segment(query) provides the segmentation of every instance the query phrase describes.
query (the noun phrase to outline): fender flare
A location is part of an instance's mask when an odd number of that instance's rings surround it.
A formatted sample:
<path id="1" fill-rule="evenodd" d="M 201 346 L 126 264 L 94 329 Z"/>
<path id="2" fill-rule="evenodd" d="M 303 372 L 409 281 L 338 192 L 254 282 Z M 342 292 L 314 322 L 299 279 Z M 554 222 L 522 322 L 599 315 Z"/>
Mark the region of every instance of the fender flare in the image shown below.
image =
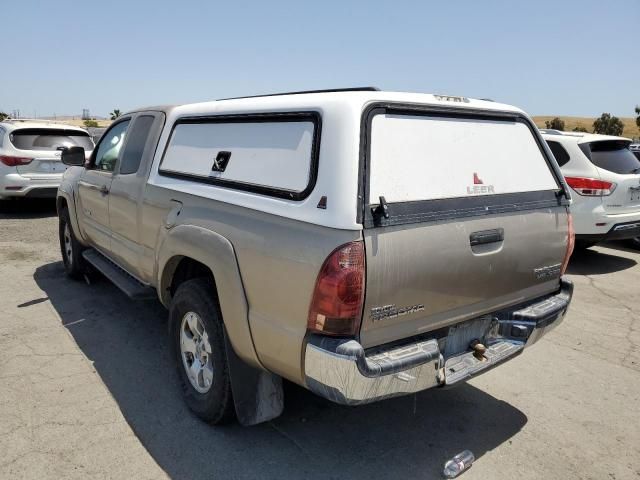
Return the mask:
<path id="1" fill-rule="evenodd" d="M 206 265 L 212 272 L 217 289 L 219 303 L 227 335 L 235 353 L 251 367 L 265 370 L 258 358 L 253 341 L 249 324 L 248 305 L 235 251 L 228 239 L 210 230 L 194 225 L 179 225 L 166 231 L 159 240 L 156 257 L 158 294 L 162 303 L 168 307 L 171 300 L 170 288 L 173 276 L 181 260 L 186 257 Z"/>
<path id="2" fill-rule="evenodd" d="M 61 205 L 61 199 L 63 199 L 66 204 L 68 210 L 72 228 L 77 240 L 83 245 L 88 246 L 79 225 L 77 214 L 77 205 L 75 201 L 75 196 L 72 190 L 68 190 L 64 184 L 59 187 L 56 199 L 56 209 L 58 216 L 60 215 Z"/>

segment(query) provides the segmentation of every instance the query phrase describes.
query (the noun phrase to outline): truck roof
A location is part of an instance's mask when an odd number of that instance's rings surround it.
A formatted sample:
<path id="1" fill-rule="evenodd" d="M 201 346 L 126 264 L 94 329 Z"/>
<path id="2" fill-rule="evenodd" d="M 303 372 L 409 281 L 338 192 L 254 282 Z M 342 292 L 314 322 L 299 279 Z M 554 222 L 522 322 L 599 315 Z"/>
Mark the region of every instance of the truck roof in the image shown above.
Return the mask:
<path id="1" fill-rule="evenodd" d="M 126 112 L 122 115 L 134 114 L 132 113 L 153 112 L 162 112 L 168 114 L 179 105 L 167 104 L 165 105 L 147 106 L 143 107 L 139 107 Z"/>
<path id="2" fill-rule="evenodd" d="M 366 86 L 366 89 L 348 89 L 317 91 L 297 92 L 225 99 L 181 105 L 172 108 L 178 116 L 191 114 L 195 115 L 210 113 L 252 112 L 282 110 L 294 110 L 329 107 L 338 104 L 362 110 L 367 104 L 377 102 L 386 102 L 441 106 L 455 106 L 460 108 L 479 109 L 493 111 L 508 111 L 520 113 L 525 113 L 513 106 L 491 101 L 459 96 L 418 93 L 379 91 Z"/>

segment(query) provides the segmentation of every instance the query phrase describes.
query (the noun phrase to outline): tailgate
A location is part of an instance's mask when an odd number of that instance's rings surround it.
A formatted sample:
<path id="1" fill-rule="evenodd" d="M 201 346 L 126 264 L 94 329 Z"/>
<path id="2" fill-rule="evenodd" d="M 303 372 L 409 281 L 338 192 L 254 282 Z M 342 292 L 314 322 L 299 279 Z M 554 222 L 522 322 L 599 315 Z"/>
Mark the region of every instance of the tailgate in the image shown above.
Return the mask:
<path id="1" fill-rule="evenodd" d="M 55 157 L 49 152 L 42 154 L 35 152 L 30 152 L 30 155 L 43 155 L 35 158 L 29 163 L 25 165 L 21 165 L 17 166 L 17 172 L 22 175 L 28 177 L 59 177 L 68 168 L 61 161 L 60 157 Z"/>
<path id="2" fill-rule="evenodd" d="M 557 167 L 549 161 L 538 135 L 525 117 L 463 113 L 402 112 L 387 107 L 370 114 L 367 142 L 367 180 L 365 190 L 368 201 L 364 209 L 364 233 L 367 267 L 366 295 L 360 338 L 365 348 L 438 329 L 558 290 L 561 266 L 567 249 L 567 200 L 562 194 Z"/>
<path id="3" fill-rule="evenodd" d="M 611 195 L 602 197 L 605 210 L 610 214 L 629 213 L 640 213 L 640 175 L 620 175 L 615 179 L 617 184 L 615 189 Z M 601 177 L 610 177 L 607 175 L 601 175 Z"/>

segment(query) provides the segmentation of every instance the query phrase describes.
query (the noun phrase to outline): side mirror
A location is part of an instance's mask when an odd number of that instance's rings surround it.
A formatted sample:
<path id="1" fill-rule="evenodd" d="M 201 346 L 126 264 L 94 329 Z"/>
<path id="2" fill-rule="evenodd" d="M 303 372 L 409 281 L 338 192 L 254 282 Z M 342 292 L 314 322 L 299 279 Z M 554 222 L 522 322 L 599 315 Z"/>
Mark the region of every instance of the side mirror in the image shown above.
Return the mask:
<path id="1" fill-rule="evenodd" d="M 62 150 L 61 155 L 61 160 L 63 164 L 70 166 L 83 166 L 86 161 L 84 148 L 79 146 L 73 146 Z"/>

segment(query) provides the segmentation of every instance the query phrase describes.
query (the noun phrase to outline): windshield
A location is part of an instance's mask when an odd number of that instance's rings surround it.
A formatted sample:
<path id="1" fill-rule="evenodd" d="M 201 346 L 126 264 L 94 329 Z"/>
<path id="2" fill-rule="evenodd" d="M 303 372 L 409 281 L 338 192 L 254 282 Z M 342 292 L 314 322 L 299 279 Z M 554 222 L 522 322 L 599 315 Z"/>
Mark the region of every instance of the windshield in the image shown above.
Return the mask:
<path id="1" fill-rule="evenodd" d="M 21 129 L 13 131 L 10 135 L 11 142 L 17 149 L 26 150 L 54 151 L 62 147 L 80 146 L 89 151 L 93 150 L 94 146 L 92 141 L 88 134 L 82 131 L 58 129 Z"/>
<path id="2" fill-rule="evenodd" d="M 589 144 L 590 150 L 590 158 L 593 164 L 600 168 L 619 174 L 625 174 L 640 173 L 640 161 L 628 148 L 630 142 L 619 140 L 592 142 Z"/>

